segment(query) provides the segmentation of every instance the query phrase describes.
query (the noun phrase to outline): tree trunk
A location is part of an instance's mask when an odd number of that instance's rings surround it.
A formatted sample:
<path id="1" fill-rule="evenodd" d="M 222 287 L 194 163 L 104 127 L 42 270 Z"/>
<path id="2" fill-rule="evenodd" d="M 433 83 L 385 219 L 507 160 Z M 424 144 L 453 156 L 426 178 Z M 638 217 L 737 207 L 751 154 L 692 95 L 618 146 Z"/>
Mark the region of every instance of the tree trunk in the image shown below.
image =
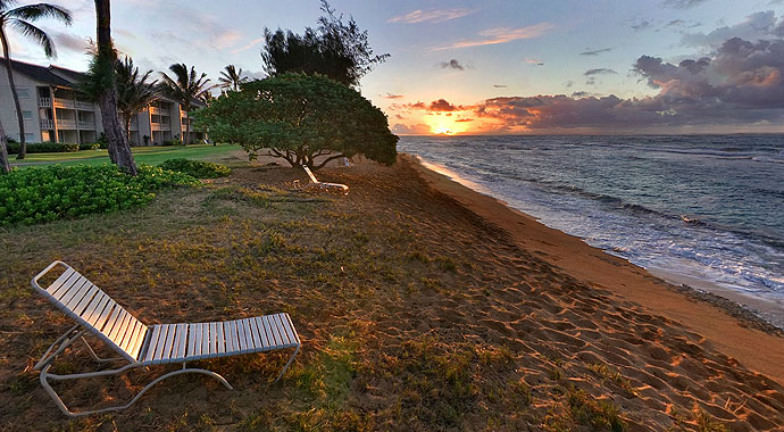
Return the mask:
<path id="1" fill-rule="evenodd" d="M 188 117 L 187 117 L 183 135 L 183 145 L 187 146 L 188 145 L 190 144 L 190 120 L 189 113 L 186 109 L 186 114 L 188 114 Z"/>
<path id="2" fill-rule="evenodd" d="M 14 80 L 8 44 L 4 30 L 0 29 L 0 41 L 2 44 L 6 64 L 6 68 L 9 84 L 14 102 L 15 106 L 18 124 L 20 149 L 17 155 L 17 159 L 24 159 L 26 155 L 26 145 L 23 114 L 21 109 L 18 95 Z"/>
<path id="3" fill-rule="evenodd" d="M 0 173 L 6 174 L 6 173 L 10 172 L 10 167 L 7 150 L 7 138 L 5 134 L 4 129 L 0 122 Z"/>
<path id="4" fill-rule="evenodd" d="M 131 140 L 131 129 L 130 131 L 132 117 L 129 115 L 124 114 L 123 116 L 124 118 L 124 122 L 126 135 L 128 143 L 130 144 Z"/>
<path id="5" fill-rule="evenodd" d="M 104 70 L 113 75 L 108 88 L 101 89 L 98 101 L 101 112 L 103 127 L 108 143 L 108 148 L 112 161 L 129 174 L 136 175 L 137 169 L 125 134 L 120 121 L 117 106 L 117 94 L 114 73 L 114 64 L 117 60 L 115 51 L 112 44 L 110 23 L 111 23 L 110 0 L 95 0 L 95 4 L 97 20 L 97 40 L 98 52 L 96 61 L 105 65 Z"/>

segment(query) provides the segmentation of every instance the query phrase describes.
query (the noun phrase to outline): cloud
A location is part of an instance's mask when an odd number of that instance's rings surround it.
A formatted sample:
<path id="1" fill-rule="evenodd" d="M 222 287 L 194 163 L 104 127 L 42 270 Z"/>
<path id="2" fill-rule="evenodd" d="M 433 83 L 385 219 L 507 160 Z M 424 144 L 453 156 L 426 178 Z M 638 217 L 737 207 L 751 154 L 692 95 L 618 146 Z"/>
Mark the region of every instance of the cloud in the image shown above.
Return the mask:
<path id="1" fill-rule="evenodd" d="M 600 54 L 612 51 L 612 48 L 602 48 L 604 49 L 591 50 L 587 50 L 580 53 L 580 55 L 585 56 L 596 56 Z"/>
<path id="2" fill-rule="evenodd" d="M 711 57 L 685 60 L 677 64 L 666 62 L 659 58 L 648 56 L 639 57 L 633 69 L 651 87 L 658 91 L 656 95 L 642 98 L 622 99 L 614 95 L 597 97 L 585 92 L 574 92 L 571 97 L 564 95 L 541 95 L 533 97 L 502 97 L 485 100 L 472 108 L 479 118 L 494 125 L 496 132 L 560 130 L 628 131 L 633 130 L 672 130 L 678 128 L 715 130 L 716 125 L 742 127 L 751 125 L 780 124 L 784 121 L 784 40 L 765 40 L 754 42 L 734 38 L 724 42 Z"/>
<path id="3" fill-rule="evenodd" d="M 434 48 L 434 50 L 454 49 L 501 44 L 511 42 L 517 40 L 536 38 L 546 33 L 556 26 L 548 22 L 543 22 L 525 27 L 515 28 L 504 27 L 485 30 L 479 33 L 480 39 L 458 41 L 450 45 L 441 47 Z"/>
<path id="4" fill-rule="evenodd" d="M 397 94 L 386 93 L 386 94 L 381 97 L 383 97 L 387 99 L 399 99 L 404 97 L 403 95 Z"/>
<path id="5" fill-rule="evenodd" d="M 84 53 L 89 49 L 90 45 L 88 38 L 82 38 L 69 33 L 59 32 L 51 32 L 50 30 L 49 34 L 53 40 L 56 49 L 61 50 L 72 51 L 78 53 Z"/>
<path id="6" fill-rule="evenodd" d="M 774 10 L 755 12 L 747 17 L 744 21 L 732 26 L 724 26 L 707 33 L 695 33 L 685 34 L 682 39 L 682 43 L 687 46 L 717 48 L 725 41 L 735 37 L 753 41 L 775 37 L 779 38 L 784 36 L 784 20 L 777 22 Z"/>
<path id="7" fill-rule="evenodd" d="M 544 62 L 538 59 L 530 58 L 525 58 L 524 61 L 525 63 L 536 66 L 544 66 Z"/>
<path id="8" fill-rule="evenodd" d="M 430 107 L 429 105 L 429 110 L 433 112 L 450 112 L 455 111 L 461 109 L 461 108 L 450 103 L 444 99 L 439 99 L 439 100 L 431 102 Z"/>
<path id="9" fill-rule="evenodd" d="M 471 118 L 459 118 L 461 119 L 457 119 L 454 121 L 460 123 L 465 122 L 471 122 L 475 120 Z"/>
<path id="10" fill-rule="evenodd" d="M 257 38 L 250 41 L 246 44 L 232 50 L 231 49 L 231 53 L 236 54 L 247 50 L 256 46 L 260 43 L 264 41 L 266 39 L 263 37 L 259 37 L 261 38 Z"/>
<path id="11" fill-rule="evenodd" d="M 431 133 L 431 129 L 428 125 L 419 123 L 413 125 L 397 124 L 393 125 L 391 129 L 393 133 L 397 134 L 406 135 L 416 135 L 427 134 Z"/>
<path id="12" fill-rule="evenodd" d="M 440 23 L 460 18 L 474 13 L 477 10 L 473 10 L 465 8 L 453 8 L 450 9 L 415 10 L 409 13 L 403 15 L 392 17 L 386 21 L 390 23 L 404 23 L 409 24 L 429 22 L 430 23 Z"/>
<path id="13" fill-rule="evenodd" d="M 651 27 L 652 24 L 649 21 L 645 20 L 641 21 L 641 22 L 631 25 L 631 28 L 636 31 L 641 31 Z"/>
<path id="14" fill-rule="evenodd" d="M 667 7 L 682 9 L 692 8 L 701 4 L 708 0 L 665 0 L 662 4 Z"/>
<path id="15" fill-rule="evenodd" d="M 452 59 L 447 62 L 441 62 L 439 66 L 443 69 L 447 69 L 447 68 L 461 71 L 465 69 L 465 67 L 459 63 L 460 62 L 456 59 Z"/>
<path id="16" fill-rule="evenodd" d="M 614 74 L 618 74 L 615 70 L 607 68 L 597 68 L 593 69 L 590 69 L 585 72 L 584 71 L 584 76 L 603 75 Z"/>
<path id="17" fill-rule="evenodd" d="M 502 84 L 494 84 L 493 87 L 496 88 L 506 88 L 509 86 Z"/>

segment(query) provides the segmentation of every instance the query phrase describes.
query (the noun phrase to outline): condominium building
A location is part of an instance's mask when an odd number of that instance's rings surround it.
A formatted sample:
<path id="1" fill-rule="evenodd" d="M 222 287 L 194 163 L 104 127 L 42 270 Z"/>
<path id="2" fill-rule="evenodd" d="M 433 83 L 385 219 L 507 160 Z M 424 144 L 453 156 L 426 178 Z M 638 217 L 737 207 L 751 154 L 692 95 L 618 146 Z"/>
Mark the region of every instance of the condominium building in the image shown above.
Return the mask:
<path id="1" fill-rule="evenodd" d="M 78 90 L 79 83 L 84 77 L 83 73 L 55 66 L 40 66 L 12 60 L 12 68 L 24 123 L 26 142 L 93 143 L 103 134 L 99 105 L 88 100 Z M 130 144 L 135 146 L 160 145 L 166 141 L 182 138 L 186 124 L 190 121 L 187 114 L 176 101 L 161 97 L 132 118 L 130 130 Z M 20 136 L 16 111 L 5 68 L 5 62 L 0 61 L 0 119 L 8 137 L 18 140 Z M 191 142 L 195 143 L 204 139 L 205 135 L 198 131 L 190 131 Z"/>

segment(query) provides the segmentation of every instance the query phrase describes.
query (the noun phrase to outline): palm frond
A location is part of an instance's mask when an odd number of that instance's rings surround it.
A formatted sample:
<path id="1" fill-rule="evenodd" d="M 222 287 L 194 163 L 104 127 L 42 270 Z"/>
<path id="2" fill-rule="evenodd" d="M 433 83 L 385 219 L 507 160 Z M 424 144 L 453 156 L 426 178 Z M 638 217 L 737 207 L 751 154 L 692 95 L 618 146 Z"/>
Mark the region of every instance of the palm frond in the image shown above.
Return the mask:
<path id="1" fill-rule="evenodd" d="M 39 4 L 27 5 L 6 11 L 8 16 L 24 20 L 35 21 L 44 18 L 53 18 L 63 22 L 67 25 L 71 25 L 72 19 L 70 12 L 66 9 L 59 6 L 43 3 L 39 3 Z"/>
<path id="2" fill-rule="evenodd" d="M 13 27 L 23 35 L 36 41 L 44 50 L 47 57 L 55 57 L 56 54 L 53 42 L 45 31 L 28 22 L 21 19 L 14 19 L 11 23 Z"/>

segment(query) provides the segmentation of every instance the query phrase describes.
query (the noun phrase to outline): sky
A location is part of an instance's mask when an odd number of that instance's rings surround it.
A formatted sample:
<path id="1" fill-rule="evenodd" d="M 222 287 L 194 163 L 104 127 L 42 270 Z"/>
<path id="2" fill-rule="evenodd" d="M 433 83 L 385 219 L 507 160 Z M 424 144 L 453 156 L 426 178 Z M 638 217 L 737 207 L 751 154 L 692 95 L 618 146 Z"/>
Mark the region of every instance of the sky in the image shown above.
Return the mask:
<path id="1" fill-rule="evenodd" d="M 784 0 L 487 0 L 483 1 L 333 0 L 330 4 L 340 12 L 354 17 L 362 29 L 368 30 L 370 44 L 378 54 L 388 53 L 392 56 L 362 79 L 360 92 L 386 113 L 393 132 L 400 134 L 625 133 L 699 133 L 784 132 Z M 254 78 L 265 77 L 260 55 L 265 28 L 302 32 L 307 25 L 313 27 L 320 13 L 318 0 L 265 1 L 216 0 L 112 0 L 113 36 L 118 48 L 143 68 L 162 72 L 172 63 L 187 63 L 216 81 L 222 67 L 232 63 Z M 38 24 L 55 39 L 58 57 L 49 61 L 40 48 L 10 31 L 12 56 L 20 60 L 85 70 L 89 59 L 85 53 L 95 28 L 93 0 L 47 0 L 70 9 L 75 17 L 71 28 L 45 19 Z"/>

